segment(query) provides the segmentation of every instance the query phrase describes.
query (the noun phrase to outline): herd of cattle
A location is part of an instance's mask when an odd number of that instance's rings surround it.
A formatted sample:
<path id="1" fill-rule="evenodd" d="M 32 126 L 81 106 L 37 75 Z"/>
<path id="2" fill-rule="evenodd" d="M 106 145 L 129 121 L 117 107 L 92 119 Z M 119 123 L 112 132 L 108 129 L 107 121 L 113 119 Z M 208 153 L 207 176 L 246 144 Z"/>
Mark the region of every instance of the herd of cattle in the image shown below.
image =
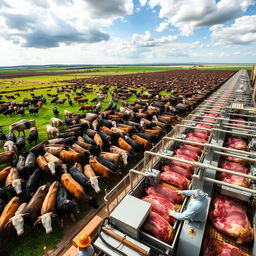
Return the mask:
<path id="1" fill-rule="evenodd" d="M 140 93 L 133 89 L 126 87 L 111 89 L 105 86 L 101 87 L 96 97 L 90 101 L 96 105 L 82 105 L 81 109 L 87 113 L 75 114 L 68 110 L 64 111 L 65 120 L 59 119 L 57 105 L 53 106 L 53 114 L 56 116 L 51 118 L 51 124 L 46 125 L 46 131 L 49 139 L 38 144 L 38 133 L 35 120 L 28 121 L 24 119 L 9 126 L 9 134 L 0 133 L 0 138 L 4 143 L 4 152 L 0 153 L 0 164 L 10 164 L 0 171 L 0 233 L 15 228 L 18 235 L 22 235 L 24 231 L 24 224 L 33 225 L 42 224 L 48 234 L 52 231 L 52 219 L 56 217 L 63 223 L 64 216 L 71 216 L 74 220 L 74 215 L 79 212 L 79 203 L 86 202 L 90 207 L 98 208 L 96 195 L 101 190 L 98 179 L 108 180 L 114 177 L 119 178 L 124 174 L 125 167 L 128 163 L 128 159 L 137 156 L 139 152 L 150 149 L 172 126 L 183 114 L 191 110 L 221 84 L 214 83 L 206 87 L 194 85 L 197 89 L 183 93 L 176 88 L 168 95 L 159 95 L 160 89 L 156 87 Z M 65 93 L 69 104 L 82 99 L 84 95 L 92 89 L 79 82 L 75 85 L 63 86 L 57 93 Z M 32 98 L 18 105 L 14 102 L 1 103 L 0 112 L 5 103 L 8 109 L 12 109 L 15 113 L 32 105 L 36 109 L 40 109 L 43 104 L 47 104 L 45 97 L 32 95 Z M 20 135 L 21 131 L 25 135 L 25 129 L 30 129 L 27 139 L 30 144 L 36 143 L 29 151 L 25 151 L 25 137 Z M 48 95 L 52 104 L 64 104 L 65 102 L 59 102 L 58 95 Z M 102 110 L 102 102 L 110 93 L 112 98 L 106 108 Z M 128 104 L 127 100 L 134 93 L 138 99 L 132 104 Z M 74 88 L 82 91 L 72 100 L 69 92 L 74 92 Z M 228 78 L 232 73 L 228 74 L 221 82 Z M 81 105 L 88 101 L 80 101 Z M 120 108 L 116 105 L 120 101 Z"/>

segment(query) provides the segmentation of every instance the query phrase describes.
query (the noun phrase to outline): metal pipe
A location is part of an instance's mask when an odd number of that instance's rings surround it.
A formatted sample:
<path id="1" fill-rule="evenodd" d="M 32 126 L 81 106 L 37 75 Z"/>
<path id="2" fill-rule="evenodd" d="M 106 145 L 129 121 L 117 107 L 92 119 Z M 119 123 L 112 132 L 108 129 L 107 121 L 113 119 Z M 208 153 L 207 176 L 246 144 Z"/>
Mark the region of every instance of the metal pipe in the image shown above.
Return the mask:
<path id="1" fill-rule="evenodd" d="M 235 185 L 225 182 L 221 181 L 206 177 L 204 177 L 203 180 L 206 181 L 212 182 L 218 184 L 223 185 L 236 189 L 247 192 L 254 194 L 256 194 L 256 190 L 250 189 L 248 188 Z M 199 175 L 194 175 L 191 177 L 198 179 L 199 179 Z"/>
<path id="2" fill-rule="evenodd" d="M 198 167 L 202 168 L 215 170 L 219 172 L 229 173 L 230 174 L 247 178 L 254 180 L 256 180 L 256 176 L 254 176 L 237 172 L 236 172 L 229 170 L 221 168 L 216 167 L 209 164 L 205 164 L 198 162 L 190 161 L 173 157 L 172 157 L 158 153 L 153 152 L 149 151 L 145 151 L 144 154 L 148 154 L 157 156 L 163 158 L 171 160 L 173 160 L 188 164 L 195 166 L 193 167 Z"/>
<path id="3" fill-rule="evenodd" d="M 233 157 L 242 159 L 246 160 L 250 162 L 256 162 L 256 159 L 249 158 L 237 155 L 235 155 L 223 152 L 215 151 L 213 152 L 220 155 L 221 155 Z"/>
<path id="4" fill-rule="evenodd" d="M 238 114 L 237 113 L 227 112 L 227 114 L 231 115 L 242 116 L 243 117 L 256 118 L 256 115 L 252 116 L 253 115 Z M 242 109 L 241 108 L 241 110 L 242 110 Z"/>
<path id="5" fill-rule="evenodd" d="M 248 137 L 256 138 L 256 135 L 249 134 L 236 132 L 232 131 L 225 130 L 216 128 L 207 129 L 209 128 L 196 127 L 192 126 L 184 125 L 177 124 L 176 126 L 189 128 L 194 129 L 199 129 L 211 131 L 217 131 L 227 133 L 238 135 L 240 135 Z"/>

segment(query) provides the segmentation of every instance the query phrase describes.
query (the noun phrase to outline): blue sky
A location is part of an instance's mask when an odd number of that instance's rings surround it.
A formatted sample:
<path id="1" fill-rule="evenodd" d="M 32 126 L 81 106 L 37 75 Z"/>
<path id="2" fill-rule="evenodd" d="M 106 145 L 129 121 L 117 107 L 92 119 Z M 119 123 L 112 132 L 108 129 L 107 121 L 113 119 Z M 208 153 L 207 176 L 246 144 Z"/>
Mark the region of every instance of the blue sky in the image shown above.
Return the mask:
<path id="1" fill-rule="evenodd" d="M 0 40 L 1 46 L 0 51 L 1 57 L 0 66 L 31 64 L 124 64 L 159 63 L 212 62 L 217 63 L 254 63 L 256 55 L 256 11 L 255 0 L 121 0 L 0 0 Z"/>

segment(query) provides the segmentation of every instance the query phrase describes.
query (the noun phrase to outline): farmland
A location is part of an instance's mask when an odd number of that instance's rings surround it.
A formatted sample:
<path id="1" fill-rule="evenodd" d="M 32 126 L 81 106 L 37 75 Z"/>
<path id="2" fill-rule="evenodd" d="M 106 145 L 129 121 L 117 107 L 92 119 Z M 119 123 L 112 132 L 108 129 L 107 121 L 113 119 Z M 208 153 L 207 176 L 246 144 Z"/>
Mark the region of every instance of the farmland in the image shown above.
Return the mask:
<path id="1" fill-rule="evenodd" d="M 211 91 L 233 74 L 237 67 L 219 67 L 220 71 L 207 71 L 209 67 L 204 67 L 206 70 L 201 71 L 192 69 L 194 67 L 186 67 L 180 71 L 178 67 L 172 68 L 164 67 L 142 67 L 118 67 L 106 69 L 97 69 L 96 72 L 76 72 L 63 70 L 52 70 L 52 74 L 49 74 L 49 70 L 40 70 L 37 75 L 32 69 L 33 75 L 28 71 L 29 77 L 23 71 L 22 76 L 12 75 L 8 78 L 0 79 L 0 90 L 3 97 L 2 100 L 6 101 L 5 95 L 14 95 L 18 92 L 20 96 L 16 97 L 15 102 L 20 104 L 24 98 L 31 98 L 31 92 L 36 96 L 43 95 L 46 99 L 46 104 L 39 110 L 39 114 L 34 116 L 30 115 L 26 109 L 23 117 L 17 115 L 7 116 L 0 114 L 2 118 L 1 125 L 5 134 L 7 133 L 9 125 L 22 119 L 30 120 L 35 119 L 39 134 L 39 143 L 48 139 L 45 129 L 46 125 L 50 123 L 50 118 L 54 116 L 52 110 L 55 105 L 59 111 L 58 118 L 64 120 L 63 113 L 65 109 L 78 114 L 81 105 L 73 100 L 76 95 L 74 91 L 68 93 L 74 103 L 71 107 L 67 101 L 62 105 L 50 104 L 51 97 L 46 94 L 57 94 L 60 100 L 68 98 L 65 92 L 57 93 L 57 88 L 66 87 L 71 87 L 75 85 L 86 85 L 86 88 L 92 89 L 92 92 L 86 93 L 85 96 L 90 102 L 102 88 L 107 87 L 111 90 L 120 87 L 133 88 L 140 94 L 144 88 L 143 93 L 154 89 L 158 89 L 159 95 L 176 96 L 189 94 L 186 97 L 193 101 L 191 97 L 196 93 L 194 89 L 198 87 L 197 91 L 205 97 L 209 94 L 203 89 L 207 88 Z M 11 255 L 42 255 L 44 245 L 51 249 L 61 238 L 64 232 L 54 223 L 54 232 L 50 235 L 45 235 L 43 229 L 33 231 L 30 227 L 26 227 L 26 234 L 21 238 L 17 238 L 15 233 L 14 238 L 10 238 L 6 246 Z M 106 108 L 112 98 L 109 92 L 102 103 L 102 110 Z M 134 93 L 127 99 L 127 103 L 132 104 L 139 98 Z M 189 105 L 189 110 L 194 108 L 198 102 Z M 30 145 L 26 142 L 26 150 L 30 150 Z M 117 107 L 120 107 L 121 100 L 118 100 Z M 13 241 L 17 245 L 18 249 L 13 247 Z M 83 209 L 80 218 L 85 214 Z M 14 75 L 22 72 L 13 72 Z M 134 159 L 130 163 L 135 164 Z M 26 136 L 29 134 L 27 129 Z M 45 75 L 41 74 L 46 71 Z M 81 91 L 80 87 L 77 92 Z M 109 188 L 112 184 L 107 185 Z M 33 250 L 29 249 L 33 247 Z"/>

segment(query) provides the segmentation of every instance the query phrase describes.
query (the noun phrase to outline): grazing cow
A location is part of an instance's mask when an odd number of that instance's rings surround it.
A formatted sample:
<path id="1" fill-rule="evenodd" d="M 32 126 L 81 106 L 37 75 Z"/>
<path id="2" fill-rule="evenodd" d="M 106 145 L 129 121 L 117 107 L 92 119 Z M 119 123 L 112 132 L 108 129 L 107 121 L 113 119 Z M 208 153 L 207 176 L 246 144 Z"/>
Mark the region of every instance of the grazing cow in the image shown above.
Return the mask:
<path id="1" fill-rule="evenodd" d="M 17 148 L 15 143 L 13 141 L 7 140 L 9 141 L 6 141 L 3 147 L 4 151 L 6 152 L 10 151 L 14 151 L 16 153 L 17 152 Z"/>
<path id="2" fill-rule="evenodd" d="M 59 134 L 59 129 L 50 125 L 47 125 L 46 128 L 46 132 L 48 136 L 49 139 L 49 137 L 52 138 L 56 138 Z"/>
<path id="3" fill-rule="evenodd" d="M 67 190 L 78 200 L 84 200 L 91 206 L 95 208 L 99 208 L 98 207 L 97 201 L 95 197 L 92 197 L 86 194 L 84 189 L 79 183 L 74 180 L 70 174 L 66 173 L 64 173 L 63 175 L 62 173 L 61 179 L 62 183 Z"/>
<path id="4" fill-rule="evenodd" d="M 94 105 L 82 105 L 79 109 L 79 111 L 84 111 L 87 110 L 85 111 L 92 110 L 93 110 L 97 107 Z"/>
<path id="5" fill-rule="evenodd" d="M 58 111 L 57 107 L 53 107 L 53 113 L 56 117 L 57 116 L 59 115 L 59 111 Z"/>
<path id="6" fill-rule="evenodd" d="M 19 197 L 16 196 L 11 199 L 5 207 L 1 215 L 0 220 L 0 232 L 1 234 L 3 230 L 6 225 L 10 219 L 11 218 L 15 215 L 15 213 L 19 206 Z"/>
<path id="7" fill-rule="evenodd" d="M 42 101 L 38 101 L 35 105 L 35 107 L 39 109 L 42 108 L 43 104 L 43 102 Z"/>
<path id="8" fill-rule="evenodd" d="M 58 128 L 63 127 L 65 126 L 65 121 L 62 120 L 58 118 L 52 117 L 51 119 L 51 123 L 53 127 L 60 127 Z"/>
<path id="9" fill-rule="evenodd" d="M 48 192 L 46 195 L 41 208 L 41 216 L 39 216 L 37 221 L 36 221 L 34 225 L 41 222 L 46 231 L 46 234 L 48 234 L 52 232 L 53 231 L 52 226 L 52 217 L 56 216 L 54 213 L 57 196 L 59 185 L 60 185 L 58 181 L 54 181 L 49 188 Z"/>
<path id="10" fill-rule="evenodd" d="M 25 110 L 24 107 L 21 107 L 17 112 L 18 116 L 20 114 L 22 116 L 26 115 L 25 114 Z"/>
<path id="11" fill-rule="evenodd" d="M 74 214 L 78 214 L 79 213 L 79 209 L 77 203 L 73 200 L 71 195 L 70 194 L 66 189 L 64 186 L 60 185 L 57 196 L 57 205 L 58 215 L 60 216 L 61 226 L 63 226 L 63 217 L 66 215 L 70 215 L 73 220 L 74 220 Z"/>
<path id="12" fill-rule="evenodd" d="M 98 183 L 98 178 L 95 174 L 93 170 L 89 164 L 88 164 L 86 165 L 85 165 L 84 169 L 84 173 L 87 177 L 88 178 L 90 183 L 92 187 L 95 191 L 97 193 L 99 193 L 101 190 Z"/>
<path id="13" fill-rule="evenodd" d="M 30 115 L 38 115 L 39 109 L 40 108 L 35 107 L 33 108 L 29 108 L 29 111 Z"/>
<path id="14" fill-rule="evenodd" d="M 59 98 L 58 97 L 54 97 L 50 102 L 52 104 L 56 102 Z"/>
<path id="15" fill-rule="evenodd" d="M 11 116 L 14 112 L 14 110 L 12 109 L 8 109 L 2 113 L 6 116 L 8 115 Z"/>
<path id="16" fill-rule="evenodd" d="M 67 118 L 72 118 L 73 114 L 73 113 L 67 110 L 64 110 L 64 116 Z"/>
<path id="17" fill-rule="evenodd" d="M 88 99 L 84 98 L 86 99 L 80 98 L 76 100 L 78 101 L 77 102 L 81 104 L 82 103 L 88 104 L 86 103 L 88 103 Z"/>
<path id="18" fill-rule="evenodd" d="M 21 184 L 21 179 L 19 177 L 18 172 L 16 168 L 12 168 L 9 173 L 6 179 L 5 184 L 6 188 L 12 193 L 13 193 L 13 189 L 17 195 L 18 195 L 22 193 Z"/>
<path id="19" fill-rule="evenodd" d="M 36 127 L 32 127 L 30 130 L 30 132 L 27 139 L 28 139 L 29 144 L 31 145 L 33 141 L 36 143 L 38 142 L 38 131 Z"/>
<path id="20" fill-rule="evenodd" d="M 27 120 L 21 120 L 9 126 L 9 130 L 10 132 L 14 131 L 18 131 L 18 133 L 23 132 L 24 136 L 25 134 L 24 130 L 26 129 L 30 129 L 32 127 L 36 127 L 36 125 L 35 120 L 25 121 Z"/>
<path id="21" fill-rule="evenodd" d="M 63 105 L 65 103 L 66 99 L 61 99 L 63 100 L 57 100 L 55 103 L 59 105 Z"/>

